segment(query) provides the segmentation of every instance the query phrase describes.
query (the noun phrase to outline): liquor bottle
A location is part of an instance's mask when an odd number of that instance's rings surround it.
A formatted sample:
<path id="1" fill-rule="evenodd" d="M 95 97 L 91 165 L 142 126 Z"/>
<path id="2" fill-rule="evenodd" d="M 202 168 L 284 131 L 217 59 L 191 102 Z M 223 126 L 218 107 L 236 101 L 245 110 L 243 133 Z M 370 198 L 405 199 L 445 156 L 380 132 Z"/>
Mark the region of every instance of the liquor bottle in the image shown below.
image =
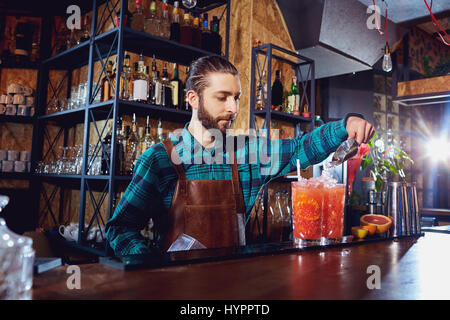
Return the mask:
<path id="1" fill-rule="evenodd" d="M 119 98 L 125 100 L 131 100 L 131 93 L 130 89 L 132 89 L 131 78 L 130 56 L 127 54 L 125 54 L 124 59 L 121 76 L 120 79 L 120 93 Z"/>
<path id="2" fill-rule="evenodd" d="M 75 29 L 71 29 L 70 33 L 66 41 L 66 49 L 69 49 L 77 45 L 76 33 Z"/>
<path id="3" fill-rule="evenodd" d="M 170 40 L 180 42 L 180 26 L 179 7 L 179 3 L 180 2 L 176 1 L 174 3 L 174 7 L 172 13 L 172 22 L 170 26 Z"/>
<path id="4" fill-rule="evenodd" d="M 131 28 L 132 28 L 139 31 L 144 31 L 144 26 L 145 18 L 142 9 L 142 0 L 136 0 L 136 10 L 132 17 L 131 24 Z"/>
<path id="5" fill-rule="evenodd" d="M 267 94 L 266 74 L 264 70 L 261 78 L 258 83 L 256 91 L 256 95 L 255 108 L 258 110 L 264 110 L 266 105 L 267 95 Z"/>
<path id="6" fill-rule="evenodd" d="M 144 152 L 149 148 L 155 144 L 155 141 L 153 137 L 152 138 L 150 123 L 149 116 L 147 116 L 146 123 L 144 141 Z"/>
<path id="7" fill-rule="evenodd" d="M 116 60 L 114 63 L 114 65 L 111 61 L 112 67 L 112 73 L 110 78 L 111 88 L 111 99 L 114 99 L 115 95 L 116 85 L 116 76 L 118 61 L 118 56 L 116 56 Z"/>
<path id="8" fill-rule="evenodd" d="M 155 90 L 155 80 L 157 72 L 157 68 L 155 56 L 153 56 L 152 65 L 151 77 L 149 77 L 149 86 L 148 97 L 147 102 L 150 104 L 154 104 L 156 103 Z"/>
<path id="9" fill-rule="evenodd" d="M 183 86 L 183 91 L 184 103 L 183 107 L 185 111 L 190 111 L 191 109 L 191 107 L 188 100 L 187 91 L 188 91 L 186 87 L 187 86 Z M 188 66 L 186 69 L 186 75 L 189 76 L 189 73 L 190 69 Z"/>
<path id="10" fill-rule="evenodd" d="M 161 82 L 161 105 L 165 107 L 171 107 L 172 105 L 172 88 L 171 84 L 169 80 L 167 69 L 167 64 L 165 64 L 163 70 Z"/>
<path id="11" fill-rule="evenodd" d="M 119 118 L 118 121 L 117 125 L 118 131 L 116 138 L 116 155 L 115 174 L 118 175 L 124 175 L 124 145 L 126 140 L 125 139 L 125 123 L 124 123 L 122 118 Z"/>
<path id="12" fill-rule="evenodd" d="M 128 9 L 127 5 L 125 8 L 124 19 L 124 26 L 130 26 L 131 14 L 128 10 Z M 118 10 L 117 12 L 116 10 L 116 15 L 114 21 L 114 23 L 115 27 L 119 27 L 120 23 L 120 10 Z"/>
<path id="13" fill-rule="evenodd" d="M 194 14 L 194 19 L 192 31 L 192 46 L 199 48 L 203 47 L 202 46 L 202 33 L 199 24 L 199 18 L 198 14 Z"/>
<path id="14" fill-rule="evenodd" d="M 161 97 L 162 91 L 162 84 L 159 78 L 160 76 L 160 72 L 158 71 L 157 70 L 153 79 L 153 89 L 154 87 L 152 99 L 152 104 L 157 105 L 161 105 L 162 99 L 162 95 Z"/>
<path id="15" fill-rule="evenodd" d="M 138 141 L 137 135 L 136 118 L 135 114 L 133 114 L 132 127 L 132 129 L 126 142 L 126 156 L 125 171 L 127 175 L 129 175 L 133 174 L 134 164 L 137 159 Z"/>
<path id="16" fill-rule="evenodd" d="M 148 66 L 146 66 L 146 72 L 145 72 L 148 83 L 147 90 L 147 95 L 146 102 L 148 103 L 152 103 L 150 102 L 153 89 L 152 78 L 151 74 L 150 73 L 150 67 Z"/>
<path id="17" fill-rule="evenodd" d="M 222 47 L 222 38 L 219 33 L 219 21 L 217 16 L 213 16 L 213 19 L 211 24 L 211 28 L 212 32 L 210 36 L 211 37 L 210 41 L 211 45 L 211 52 L 212 52 L 216 54 L 221 55 Z"/>
<path id="18" fill-rule="evenodd" d="M 165 136 L 163 132 L 163 128 L 161 118 L 158 119 L 157 134 L 156 143 L 163 142 L 165 138 Z"/>
<path id="19" fill-rule="evenodd" d="M 182 96 L 183 90 L 183 84 L 179 77 L 178 64 L 174 63 L 174 71 L 173 78 L 170 82 L 170 83 L 172 87 L 172 104 L 176 109 L 180 109 L 183 102 L 183 94 Z"/>
<path id="20" fill-rule="evenodd" d="M 112 89 L 111 85 L 112 85 L 111 79 L 112 71 L 112 62 L 108 60 L 107 69 L 107 73 L 103 78 L 101 82 L 101 100 L 102 102 L 107 101 L 112 99 Z"/>
<path id="21" fill-rule="evenodd" d="M 212 47 L 211 42 L 211 32 L 209 28 L 208 21 L 208 15 L 206 12 L 203 16 L 203 26 L 201 36 L 201 47 L 206 51 L 211 51 Z"/>
<path id="22" fill-rule="evenodd" d="M 278 107 L 279 109 L 282 104 L 283 100 L 283 86 L 281 82 L 281 72 L 280 70 L 276 70 L 276 78 L 272 86 L 272 97 L 271 101 L 272 107 L 273 108 L 277 109 Z"/>
<path id="23" fill-rule="evenodd" d="M 184 19 L 182 24 L 180 28 L 180 43 L 186 45 L 192 45 L 192 26 L 189 12 L 186 11 L 184 14 Z"/>
<path id="24" fill-rule="evenodd" d="M 111 126 L 108 126 L 107 134 L 102 141 L 102 151 L 101 170 L 101 174 L 104 175 L 108 175 L 110 171 L 109 169 L 111 156 L 111 148 L 112 134 L 112 130 Z"/>
<path id="25" fill-rule="evenodd" d="M 296 78 L 294 75 L 292 78 L 291 90 L 289 91 L 287 101 L 288 99 L 288 107 L 286 111 L 289 113 L 293 113 L 294 109 L 295 111 L 296 102 L 296 98 L 298 94 L 297 86 L 296 82 Z"/>
<path id="26" fill-rule="evenodd" d="M 137 132 L 138 144 L 136 160 L 138 159 L 145 150 L 144 147 L 144 127 L 139 127 Z"/>
<path id="27" fill-rule="evenodd" d="M 275 202 L 273 203 L 269 206 L 270 216 L 270 222 L 271 226 L 270 239 L 276 242 L 280 242 L 282 240 L 283 224 L 283 211 L 281 207 L 281 197 L 279 189 L 274 191 L 275 198 Z"/>
<path id="28" fill-rule="evenodd" d="M 160 22 L 160 36 L 164 38 L 170 38 L 170 24 L 168 8 L 167 0 L 163 0 L 162 7 L 162 16 Z"/>
<path id="29" fill-rule="evenodd" d="M 140 61 L 139 63 L 135 63 L 135 67 L 134 65 L 135 70 L 133 78 L 133 100 L 135 101 L 142 102 L 146 102 L 147 100 L 148 80 L 144 72 L 145 68 L 143 64 L 143 60 L 142 62 Z"/>
<path id="30" fill-rule="evenodd" d="M 88 41 L 90 37 L 90 27 L 89 16 L 87 15 L 85 15 L 84 23 L 82 32 L 81 33 L 80 37 L 77 42 L 77 44 L 79 44 L 83 42 Z"/>
<path id="31" fill-rule="evenodd" d="M 156 1 L 152 0 L 150 4 L 150 13 L 148 18 L 146 19 L 145 24 L 145 32 L 146 32 L 153 35 L 160 36 L 160 31 L 159 27 L 160 25 L 160 21 L 157 17 L 156 12 Z"/>

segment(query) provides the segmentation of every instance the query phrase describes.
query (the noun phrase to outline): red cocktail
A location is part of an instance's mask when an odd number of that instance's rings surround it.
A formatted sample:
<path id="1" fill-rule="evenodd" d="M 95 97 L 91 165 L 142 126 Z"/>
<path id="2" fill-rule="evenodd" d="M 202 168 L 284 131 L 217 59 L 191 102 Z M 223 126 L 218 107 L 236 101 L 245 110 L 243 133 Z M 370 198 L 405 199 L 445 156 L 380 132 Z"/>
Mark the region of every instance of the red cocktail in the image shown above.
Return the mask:
<path id="1" fill-rule="evenodd" d="M 314 240 L 320 239 L 321 235 L 322 213 L 322 206 L 324 189 L 322 185 L 312 184 L 305 181 L 300 181 L 298 182 L 292 182 L 292 196 L 293 218 L 293 235 L 295 239 Z"/>
<path id="2" fill-rule="evenodd" d="M 323 212 L 322 225 L 322 229 L 321 236 L 328 238 L 342 238 L 343 234 L 344 204 L 345 205 L 345 184 L 337 184 L 331 187 L 327 187 L 323 188 L 324 194 Z"/>

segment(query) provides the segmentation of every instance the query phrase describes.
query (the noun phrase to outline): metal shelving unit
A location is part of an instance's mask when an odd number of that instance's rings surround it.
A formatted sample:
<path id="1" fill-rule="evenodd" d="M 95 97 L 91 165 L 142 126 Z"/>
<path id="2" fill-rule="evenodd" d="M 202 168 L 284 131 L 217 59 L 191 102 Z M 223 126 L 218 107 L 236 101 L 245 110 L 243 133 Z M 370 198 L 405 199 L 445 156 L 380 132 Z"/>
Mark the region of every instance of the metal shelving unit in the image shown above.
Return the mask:
<path id="1" fill-rule="evenodd" d="M 94 62 L 100 62 L 102 66 L 100 77 L 106 74 L 106 64 L 103 60 L 109 60 L 114 55 L 118 55 L 117 70 L 122 70 L 124 51 L 152 56 L 165 61 L 188 65 L 196 58 L 213 54 L 197 48 L 184 45 L 139 31 L 134 30 L 124 25 L 124 13 L 128 4 L 126 0 L 106 1 L 94 0 L 90 3 L 83 1 L 82 13 L 92 9 L 91 39 L 87 41 L 58 54 L 43 60 L 39 67 L 38 94 L 32 159 L 33 163 L 32 169 L 34 173 L 36 163 L 52 151 L 56 141 L 62 137 L 66 147 L 68 139 L 68 129 L 83 123 L 83 163 L 80 175 L 60 174 L 32 174 L 38 196 L 34 198 L 36 208 L 39 208 L 41 191 L 45 192 L 41 186 L 44 181 L 56 184 L 50 195 L 43 195 L 54 221 L 56 221 L 55 214 L 49 206 L 52 197 L 60 190 L 60 216 L 62 212 L 64 189 L 69 188 L 80 190 L 80 206 L 78 219 L 80 230 L 77 241 L 65 241 L 68 247 L 80 249 L 103 257 L 109 253 L 108 246 L 104 243 L 93 244 L 86 241 L 86 235 L 95 220 L 100 225 L 105 223 L 100 214 L 100 209 L 106 202 L 108 219 L 112 216 L 114 196 L 118 185 L 128 184 L 131 180 L 132 176 L 118 176 L 114 174 L 116 165 L 115 160 L 116 149 L 115 145 L 118 120 L 122 115 L 136 113 L 137 116 L 148 116 L 174 122 L 187 122 L 191 116 L 190 112 L 177 110 L 138 102 L 120 100 L 118 93 L 113 100 L 94 104 L 94 93 L 97 89 L 94 85 Z M 87 105 L 74 109 L 45 115 L 48 93 L 49 71 L 54 70 L 68 71 L 62 81 L 67 81 L 69 94 L 72 70 L 88 65 Z M 111 158 L 109 162 L 109 175 L 88 175 L 94 157 L 101 153 L 103 147 L 99 137 L 95 143 L 94 155 L 89 155 L 90 133 L 89 128 L 94 127 L 100 138 L 105 130 L 108 122 L 112 124 Z M 228 58 L 228 49 L 230 10 L 230 0 L 200 0 L 193 11 L 200 13 L 225 6 L 222 16 L 226 12 L 225 58 Z M 120 25 L 99 35 L 99 28 L 105 20 L 112 19 L 112 12 L 120 10 Z M 49 121 L 60 128 L 53 140 L 45 129 Z M 97 17 L 99 5 L 105 3 L 115 8 L 108 13 L 103 10 L 98 22 Z M 94 212 L 90 221 L 86 221 L 85 213 L 89 200 Z M 46 23 L 42 22 L 44 31 L 51 29 L 51 17 L 47 17 Z M 43 156 L 43 145 L 46 138 L 49 148 L 47 154 Z M 117 72 L 115 92 L 118 92 L 120 72 Z M 98 127 L 96 121 L 107 120 L 103 127 Z M 97 200 L 93 195 L 93 191 L 100 191 L 101 195 Z M 49 44 L 46 52 L 51 53 Z M 40 214 L 36 212 L 36 221 Z M 84 228 L 85 222 L 90 227 Z M 53 88 L 53 99 L 56 94 Z"/>
<path id="2" fill-rule="evenodd" d="M 251 82 L 250 115 L 250 122 L 249 127 L 256 130 L 256 122 L 255 117 L 259 116 L 264 118 L 268 137 L 270 137 L 271 125 L 271 120 L 277 120 L 292 123 L 295 127 L 295 137 L 298 137 L 302 132 L 300 127 L 301 123 L 308 124 L 310 132 L 314 129 L 315 109 L 315 68 L 314 60 L 308 58 L 270 43 L 252 48 L 251 67 Z M 289 65 L 294 70 L 297 80 L 297 87 L 303 89 L 300 100 L 299 107 L 303 106 L 304 102 L 308 103 L 311 116 L 307 118 L 280 111 L 271 110 L 271 97 L 272 71 L 273 59 L 275 59 Z M 256 101 L 255 100 L 256 84 L 260 82 L 265 71 L 267 78 L 267 96 L 265 99 L 265 110 L 255 110 Z M 268 183 L 263 188 L 263 205 L 264 203 L 262 239 L 265 243 L 267 239 L 268 188 Z M 292 180 L 286 177 L 280 177 L 272 181 L 281 182 L 291 182 Z M 261 55 L 264 56 L 264 61 L 261 67 L 258 57 Z M 281 55 L 289 55 L 291 59 L 283 57 Z M 254 219 L 258 219 L 257 215 Z"/>

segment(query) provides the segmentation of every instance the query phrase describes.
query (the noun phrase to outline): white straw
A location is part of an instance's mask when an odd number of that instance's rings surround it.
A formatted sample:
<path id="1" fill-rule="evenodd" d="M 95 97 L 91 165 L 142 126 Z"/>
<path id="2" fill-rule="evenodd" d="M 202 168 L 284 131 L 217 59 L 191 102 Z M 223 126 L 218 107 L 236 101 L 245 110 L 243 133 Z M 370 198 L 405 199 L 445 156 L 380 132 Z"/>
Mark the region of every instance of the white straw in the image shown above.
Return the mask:
<path id="1" fill-rule="evenodd" d="M 297 177 L 299 182 L 301 180 L 300 169 L 300 162 L 298 158 L 297 161 Z"/>

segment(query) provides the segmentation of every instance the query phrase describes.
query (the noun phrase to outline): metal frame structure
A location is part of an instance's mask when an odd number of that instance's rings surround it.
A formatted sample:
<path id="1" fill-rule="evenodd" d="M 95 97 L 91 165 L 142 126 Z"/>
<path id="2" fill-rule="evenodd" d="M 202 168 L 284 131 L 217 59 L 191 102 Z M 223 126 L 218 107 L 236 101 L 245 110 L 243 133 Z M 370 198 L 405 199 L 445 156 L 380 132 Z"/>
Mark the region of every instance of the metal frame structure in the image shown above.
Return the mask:
<path id="1" fill-rule="evenodd" d="M 39 66 L 36 115 L 33 132 L 32 173 L 36 168 L 36 162 L 46 157 L 50 154 L 55 155 L 53 148 L 59 139 L 63 138 L 63 145 L 67 146 L 69 128 L 82 123 L 84 127 L 83 146 L 83 163 L 80 175 L 58 174 L 32 174 L 33 202 L 36 208 L 35 223 L 38 224 L 41 192 L 46 204 L 44 210 L 48 209 L 53 221 L 58 221 L 51 205 L 59 187 L 60 192 L 59 217 L 62 217 L 65 189 L 80 189 L 80 205 L 78 221 L 80 227 L 77 241 L 63 243 L 101 257 L 111 253 L 105 242 L 97 245 L 87 242 L 86 237 L 95 220 L 100 226 L 106 223 L 100 214 L 100 208 L 107 202 L 107 218 L 112 217 L 115 191 L 118 183 L 128 183 L 132 176 L 116 176 L 115 147 L 117 124 L 120 115 L 125 114 L 149 115 L 153 118 L 159 117 L 163 120 L 185 122 L 189 120 L 191 113 L 137 102 L 120 100 L 116 93 L 113 100 L 94 104 L 94 98 L 99 89 L 99 81 L 94 88 L 94 62 L 99 61 L 102 66 L 100 78 L 106 73 L 106 64 L 112 55 L 117 54 L 117 70 L 122 70 L 124 50 L 138 54 L 142 52 L 146 56 L 155 55 L 156 58 L 188 66 L 192 60 L 212 53 L 128 28 L 124 23 L 128 0 L 92 0 L 92 16 L 90 40 L 50 57 L 52 49 L 50 43 L 43 44 L 41 57 L 47 57 Z M 56 98 L 64 81 L 67 81 L 67 96 L 70 96 L 72 71 L 84 65 L 88 66 L 87 104 L 78 108 L 45 115 L 45 109 L 49 100 L 47 91 L 50 83 L 51 94 L 50 101 Z M 94 159 L 103 149 L 101 138 L 110 120 L 112 124 L 111 158 L 109 160 L 109 175 L 88 175 Z M 230 0 L 204 0 L 198 2 L 204 6 L 193 11 L 201 13 L 226 5 L 221 18 L 226 11 L 226 29 L 224 42 L 225 56 L 228 60 L 229 46 Z M 119 26 L 101 34 L 97 34 L 107 21 L 113 19 L 113 14 L 120 7 Z M 66 70 L 66 74 L 55 87 L 49 80 L 50 70 Z M 43 17 L 42 34 L 51 34 L 52 17 Z M 89 154 L 90 134 L 91 124 L 98 137 L 92 155 Z M 59 131 L 52 140 L 45 127 L 49 121 L 59 126 Z M 90 221 L 86 221 L 85 213 L 89 202 L 94 212 Z M 42 185 L 43 181 L 55 184 L 49 196 Z M 115 92 L 117 92 L 120 81 L 120 72 L 116 73 Z M 104 127 L 98 128 L 96 121 L 106 119 Z M 97 20 L 100 4 L 106 4 Z M 48 145 L 48 151 L 43 155 L 44 140 Z M 94 191 L 101 191 L 98 199 L 94 195 Z M 89 11 L 89 8 L 82 8 L 82 11 Z"/>
<path id="2" fill-rule="evenodd" d="M 254 130 L 256 126 L 255 116 L 259 116 L 264 117 L 267 137 L 270 137 L 271 123 L 272 119 L 289 122 L 295 125 L 295 137 L 298 137 L 301 133 L 300 123 L 309 124 L 310 131 L 314 130 L 315 111 L 315 65 L 314 60 L 303 56 L 270 43 L 252 48 L 251 65 L 251 73 L 250 122 L 249 127 Z M 271 110 L 271 90 L 270 86 L 272 82 L 272 58 L 289 65 L 294 69 L 297 80 L 297 87 L 303 89 L 300 101 L 300 108 L 305 101 L 309 105 L 311 114 L 310 118 L 294 115 L 281 111 Z M 265 110 L 255 110 L 256 101 L 255 100 L 256 84 L 260 82 L 264 71 L 266 71 L 267 79 L 267 96 L 265 100 Z M 268 201 L 268 185 L 263 186 L 263 202 L 257 205 L 263 207 L 263 212 L 262 235 L 260 232 L 260 237 L 264 242 L 267 241 L 267 223 Z M 250 220 L 249 226 L 257 225 L 259 230 L 259 219 L 257 211 L 252 225 Z M 291 56 L 296 62 L 282 57 L 277 52 Z M 258 58 L 259 54 L 265 56 L 263 64 L 261 67 Z M 290 181 L 290 180 L 279 178 L 274 181 Z M 308 96 L 308 88 L 309 90 L 309 99 Z"/>

